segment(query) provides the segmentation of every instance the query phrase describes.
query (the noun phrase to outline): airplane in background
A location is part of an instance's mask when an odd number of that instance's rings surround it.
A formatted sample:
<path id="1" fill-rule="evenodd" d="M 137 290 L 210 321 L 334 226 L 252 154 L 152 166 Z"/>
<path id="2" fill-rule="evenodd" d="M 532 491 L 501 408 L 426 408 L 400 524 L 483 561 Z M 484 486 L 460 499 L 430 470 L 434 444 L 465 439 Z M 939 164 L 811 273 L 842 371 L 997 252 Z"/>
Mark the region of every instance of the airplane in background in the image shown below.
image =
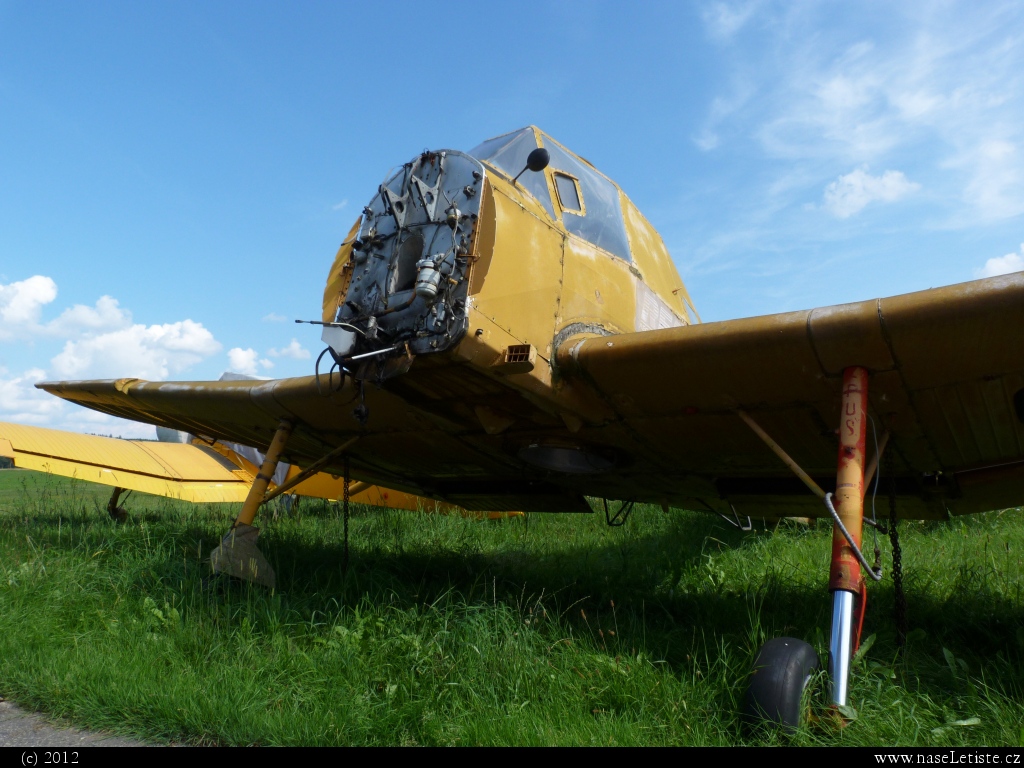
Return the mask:
<path id="1" fill-rule="evenodd" d="M 774 315 L 703 324 L 660 236 L 618 186 L 584 159 L 532 126 L 484 142 L 471 151 L 426 151 L 401 166 L 376 190 L 342 244 L 329 270 L 319 321 L 326 346 L 312 376 L 269 381 L 149 382 L 136 379 L 39 383 L 40 389 L 98 411 L 266 452 L 237 519 L 211 560 L 214 568 L 252 579 L 258 532 L 252 524 L 279 461 L 475 510 L 591 512 L 587 497 L 619 501 L 618 521 L 638 502 L 750 517 L 831 517 L 835 527 L 828 582 L 833 604 L 829 663 L 833 704 L 845 706 L 851 659 L 859 641 L 867 594 L 864 570 L 877 577 L 860 550 L 864 492 L 880 465 L 894 486 L 899 518 L 932 519 L 1020 505 L 1024 500 L 1024 272 L 888 298 Z M 761 650 L 748 695 L 749 710 L 788 727 L 798 724 L 803 687 L 818 661 L 813 647 L 794 638 L 775 638 Z"/>

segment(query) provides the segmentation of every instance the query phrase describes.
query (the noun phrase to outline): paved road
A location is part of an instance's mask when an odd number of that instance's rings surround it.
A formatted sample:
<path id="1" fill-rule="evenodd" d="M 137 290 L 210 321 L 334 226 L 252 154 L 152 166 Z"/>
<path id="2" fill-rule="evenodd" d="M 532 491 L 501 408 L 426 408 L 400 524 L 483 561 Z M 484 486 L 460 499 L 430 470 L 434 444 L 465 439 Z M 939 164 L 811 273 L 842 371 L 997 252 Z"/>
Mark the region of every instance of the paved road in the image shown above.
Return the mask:
<path id="1" fill-rule="evenodd" d="M 48 721 L 42 715 L 25 712 L 14 704 L 0 698 L 0 747 L 70 748 L 85 746 L 149 746 L 144 743 L 104 733 L 91 733 Z"/>

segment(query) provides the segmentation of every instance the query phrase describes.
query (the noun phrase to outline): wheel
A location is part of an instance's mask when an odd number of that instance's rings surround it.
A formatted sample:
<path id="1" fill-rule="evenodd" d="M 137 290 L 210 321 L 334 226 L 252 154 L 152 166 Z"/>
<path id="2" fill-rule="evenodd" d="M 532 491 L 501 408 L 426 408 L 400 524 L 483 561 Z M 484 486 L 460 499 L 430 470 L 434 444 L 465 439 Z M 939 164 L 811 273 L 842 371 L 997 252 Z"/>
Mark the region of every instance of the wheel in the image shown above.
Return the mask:
<path id="1" fill-rule="evenodd" d="M 794 731 L 805 720 L 801 699 L 813 673 L 820 667 L 819 657 L 813 647 L 804 641 L 788 637 L 771 639 L 761 648 L 754 666 L 744 706 L 744 719 L 749 723 L 768 723 L 781 726 L 783 730 Z"/>

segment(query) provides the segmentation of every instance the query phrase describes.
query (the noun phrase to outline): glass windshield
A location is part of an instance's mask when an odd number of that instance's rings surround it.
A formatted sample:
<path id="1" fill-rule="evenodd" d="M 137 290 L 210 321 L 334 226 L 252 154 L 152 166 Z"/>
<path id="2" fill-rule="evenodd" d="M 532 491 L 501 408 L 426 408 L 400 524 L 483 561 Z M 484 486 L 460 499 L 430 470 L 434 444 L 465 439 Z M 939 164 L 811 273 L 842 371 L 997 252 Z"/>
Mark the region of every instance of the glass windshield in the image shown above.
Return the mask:
<path id="1" fill-rule="evenodd" d="M 551 140 L 545 143 L 551 157 L 550 166 L 558 181 L 557 170 L 578 178 L 586 213 L 582 216 L 563 209 L 563 223 L 567 230 L 627 261 L 631 261 L 631 257 L 620 204 L 618 190 L 612 183 L 589 166 L 563 150 Z M 564 208 L 570 206 L 563 198 Z"/>
<path id="2" fill-rule="evenodd" d="M 525 168 L 527 158 L 531 151 L 538 147 L 534 130 L 528 127 L 484 142 L 467 153 L 494 166 L 512 178 Z M 517 182 L 541 203 L 551 217 L 555 219 L 554 212 L 544 172 L 525 171 Z"/>

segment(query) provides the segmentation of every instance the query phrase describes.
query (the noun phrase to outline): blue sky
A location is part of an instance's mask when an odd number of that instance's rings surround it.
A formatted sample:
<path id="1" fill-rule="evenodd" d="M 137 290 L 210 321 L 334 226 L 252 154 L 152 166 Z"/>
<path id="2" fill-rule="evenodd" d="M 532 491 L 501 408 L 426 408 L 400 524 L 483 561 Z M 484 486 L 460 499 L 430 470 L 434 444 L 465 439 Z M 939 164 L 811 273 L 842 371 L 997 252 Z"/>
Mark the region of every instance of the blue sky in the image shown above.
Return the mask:
<path id="1" fill-rule="evenodd" d="M 1024 6 L 1017 3 L 521 2 L 504 5 L 473 3 L 69 3 L 0 1 L 0 420 L 130 436 L 151 436 L 151 430 L 60 403 L 30 386 L 42 378 L 213 379 L 229 368 L 273 377 L 308 374 L 320 346 L 318 332 L 291 320 L 317 317 L 326 270 L 341 239 L 388 169 L 427 147 L 469 149 L 484 138 L 535 123 L 617 180 L 662 234 L 704 320 L 718 320 L 897 294 L 1024 267 Z"/>

